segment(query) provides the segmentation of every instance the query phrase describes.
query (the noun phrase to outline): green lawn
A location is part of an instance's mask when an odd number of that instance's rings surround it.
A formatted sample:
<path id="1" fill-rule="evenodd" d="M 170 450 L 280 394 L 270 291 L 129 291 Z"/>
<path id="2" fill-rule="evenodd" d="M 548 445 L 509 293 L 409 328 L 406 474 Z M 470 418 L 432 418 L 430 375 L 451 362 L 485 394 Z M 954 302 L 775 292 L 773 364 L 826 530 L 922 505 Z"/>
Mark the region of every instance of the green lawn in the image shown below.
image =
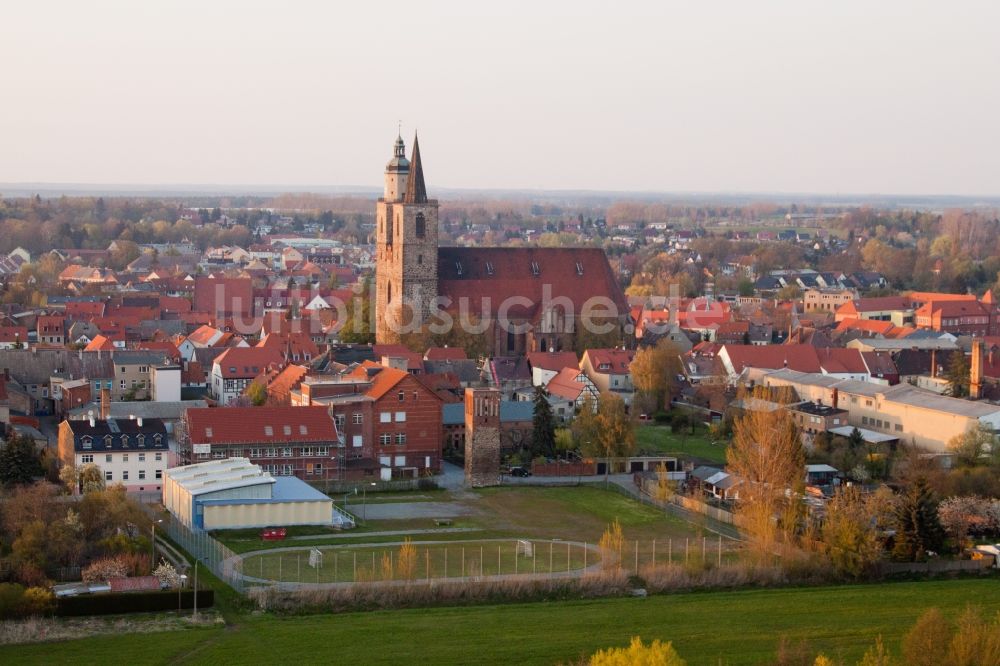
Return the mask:
<path id="1" fill-rule="evenodd" d="M 441 608 L 285 618 L 244 617 L 228 630 L 212 629 L 99 637 L 87 640 L 0 648 L 0 663 L 33 664 L 179 663 L 196 664 L 320 663 L 393 664 L 417 658 L 427 664 L 550 664 L 574 660 L 603 647 L 627 644 L 631 635 L 671 640 L 690 665 L 771 664 L 779 638 L 808 641 L 813 649 L 854 664 L 880 634 L 892 653 L 899 654 L 899 640 L 923 610 L 935 605 L 952 618 L 972 601 L 993 613 L 1000 609 L 1000 581 L 992 578 L 852 586 L 680 594 L 651 597 L 455 608 Z"/>
<path id="2" fill-rule="evenodd" d="M 601 561 L 599 554 L 580 545 L 549 541 L 533 541 L 532 557 L 526 556 L 514 539 L 499 541 L 472 540 L 444 543 L 413 543 L 415 557 L 412 573 L 408 576 L 399 566 L 401 547 L 397 544 L 376 547 L 368 546 L 320 547 L 324 561 L 315 568 L 309 566 L 309 550 L 253 555 L 244 560 L 244 574 L 272 581 L 317 583 L 377 581 L 451 577 L 557 573 L 578 570 Z M 388 558 L 389 568 L 385 569 L 384 558 Z"/>
<path id="3" fill-rule="evenodd" d="M 701 429 L 697 430 L 695 434 L 684 436 L 672 433 L 669 427 L 663 426 L 648 425 L 637 427 L 636 432 L 636 439 L 638 448 L 650 451 L 679 456 L 706 462 L 724 464 L 726 459 L 726 448 L 724 444 L 713 444 L 711 438 L 705 430 Z"/>

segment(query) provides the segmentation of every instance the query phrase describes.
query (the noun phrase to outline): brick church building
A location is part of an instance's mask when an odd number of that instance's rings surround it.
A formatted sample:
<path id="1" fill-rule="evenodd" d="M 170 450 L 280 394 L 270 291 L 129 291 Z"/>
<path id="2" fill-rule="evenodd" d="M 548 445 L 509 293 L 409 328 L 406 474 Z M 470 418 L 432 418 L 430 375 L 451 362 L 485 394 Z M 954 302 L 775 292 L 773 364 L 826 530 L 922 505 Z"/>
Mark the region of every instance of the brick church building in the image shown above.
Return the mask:
<path id="1" fill-rule="evenodd" d="M 486 248 L 438 247 L 438 202 L 427 195 L 418 142 L 415 136 L 411 160 L 406 159 L 404 141 L 398 136 L 394 148 L 394 155 L 386 167 L 384 193 L 376 205 L 376 342 L 397 343 L 401 331 L 451 319 L 458 326 L 461 316 L 489 339 L 492 355 L 522 354 L 531 351 L 572 349 L 574 333 L 584 316 L 603 326 L 605 332 L 621 331 L 627 322 L 630 309 L 604 252 L 595 248 L 490 247 Z"/>

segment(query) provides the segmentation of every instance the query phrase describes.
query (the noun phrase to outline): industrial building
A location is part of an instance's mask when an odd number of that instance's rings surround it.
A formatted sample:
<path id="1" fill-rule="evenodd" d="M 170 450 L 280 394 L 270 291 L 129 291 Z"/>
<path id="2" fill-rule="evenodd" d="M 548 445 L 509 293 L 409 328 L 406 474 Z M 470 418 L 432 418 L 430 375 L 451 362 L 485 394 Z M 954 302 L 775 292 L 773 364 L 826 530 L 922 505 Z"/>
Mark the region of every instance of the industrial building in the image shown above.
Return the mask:
<path id="1" fill-rule="evenodd" d="M 163 504 L 174 517 L 189 528 L 209 530 L 301 525 L 353 526 L 351 519 L 334 507 L 331 499 L 296 477 L 273 477 L 245 458 L 230 458 L 168 469 L 163 476 Z"/>

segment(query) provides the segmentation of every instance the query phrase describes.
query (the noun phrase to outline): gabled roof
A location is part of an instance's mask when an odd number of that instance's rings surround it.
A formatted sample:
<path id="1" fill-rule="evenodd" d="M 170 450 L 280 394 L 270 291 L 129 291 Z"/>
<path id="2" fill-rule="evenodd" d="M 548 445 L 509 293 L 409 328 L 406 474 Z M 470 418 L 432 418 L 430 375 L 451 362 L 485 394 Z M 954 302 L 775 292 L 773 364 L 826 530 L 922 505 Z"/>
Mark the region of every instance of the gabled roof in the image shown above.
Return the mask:
<path id="1" fill-rule="evenodd" d="M 564 368 L 571 367 L 578 367 L 579 361 L 575 352 L 569 351 L 558 352 L 540 351 L 535 352 L 530 352 L 526 355 L 528 363 L 533 369 L 537 368 L 554 372 L 558 372 Z"/>
<path id="2" fill-rule="evenodd" d="M 457 347 L 429 347 L 426 351 L 423 357 L 425 361 L 464 360 L 468 358 L 464 349 Z"/>
<path id="3" fill-rule="evenodd" d="M 590 380 L 580 381 L 581 376 L 586 377 L 578 368 L 567 367 L 563 369 L 552 378 L 546 386 L 546 391 L 551 395 L 575 402 L 588 387 Z"/>
<path id="4" fill-rule="evenodd" d="M 438 253 L 439 295 L 451 299 L 451 308 L 457 308 L 464 302 L 468 303 L 469 312 L 497 314 L 501 305 L 513 294 L 526 299 L 529 304 L 509 303 L 509 317 L 530 317 L 536 314 L 548 290 L 549 301 L 557 305 L 568 300 L 577 316 L 584 312 L 585 306 L 593 297 L 609 298 L 617 309 L 617 315 L 624 317 L 630 313 L 627 302 L 603 250 L 598 248 L 480 247 L 440 247 Z"/>
<path id="5" fill-rule="evenodd" d="M 270 366 L 280 364 L 283 360 L 280 352 L 274 349 L 254 347 L 231 347 L 215 358 L 214 365 L 218 365 L 222 378 L 239 378 L 250 379 L 254 378 Z"/>
<path id="6" fill-rule="evenodd" d="M 192 443 L 201 444 L 265 443 L 272 444 L 282 444 L 293 442 L 337 443 L 338 439 L 336 426 L 327 408 L 322 407 L 234 407 L 191 409 L 186 411 L 187 431 Z"/>
<path id="7" fill-rule="evenodd" d="M 611 348 L 603 349 L 589 349 L 584 352 L 584 358 L 589 358 L 591 366 L 593 371 L 602 374 L 629 374 L 631 364 L 635 355 L 634 350 Z"/>
<path id="8" fill-rule="evenodd" d="M 103 335 L 97 335 L 84 349 L 84 351 L 111 351 L 116 349 L 114 343 L 107 337 Z"/>

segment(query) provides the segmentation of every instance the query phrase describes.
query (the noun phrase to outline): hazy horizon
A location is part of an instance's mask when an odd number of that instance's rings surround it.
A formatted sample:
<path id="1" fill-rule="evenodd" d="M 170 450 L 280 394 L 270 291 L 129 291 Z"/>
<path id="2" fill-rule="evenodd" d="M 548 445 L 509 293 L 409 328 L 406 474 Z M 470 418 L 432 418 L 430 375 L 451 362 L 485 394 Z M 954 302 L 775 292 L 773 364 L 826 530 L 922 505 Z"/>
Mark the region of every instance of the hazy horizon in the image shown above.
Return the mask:
<path id="1" fill-rule="evenodd" d="M 452 2 L 423 7 L 393 1 L 374 7 L 258 3 L 20 3 L 0 9 L 0 20 L 12 28 L 0 44 L 8 102 L 0 107 L 0 183 L 168 187 L 369 189 L 379 187 L 400 119 L 408 150 L 418 127 L 429 190 L 579 192 L 638 194 L 932 197 L 991 198 L 1000 194 L 1000 81 L 1000 46 L 992 36 L 1000 7 L 986 2 L 942 4 L 891 0 L 874 7 L 857 1 L 814 7 L 795 2 L 637 3 L 613 8 L 603 3 L 511 3 L 487 8 Z"/>

